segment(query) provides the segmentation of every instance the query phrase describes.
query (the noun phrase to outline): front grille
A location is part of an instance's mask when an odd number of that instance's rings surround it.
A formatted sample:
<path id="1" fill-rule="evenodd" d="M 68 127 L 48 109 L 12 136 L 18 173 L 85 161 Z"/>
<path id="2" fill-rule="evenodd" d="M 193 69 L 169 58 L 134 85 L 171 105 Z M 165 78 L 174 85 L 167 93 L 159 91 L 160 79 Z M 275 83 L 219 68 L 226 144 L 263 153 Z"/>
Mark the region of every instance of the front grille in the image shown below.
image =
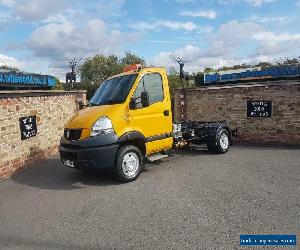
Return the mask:
<path id="1" fill-rule="evenodd" d="M 83 129 L 65 129 L 64 132 L 64 138 L 69 141 L 79 140 L 81 136 L 82 130 Z"/>

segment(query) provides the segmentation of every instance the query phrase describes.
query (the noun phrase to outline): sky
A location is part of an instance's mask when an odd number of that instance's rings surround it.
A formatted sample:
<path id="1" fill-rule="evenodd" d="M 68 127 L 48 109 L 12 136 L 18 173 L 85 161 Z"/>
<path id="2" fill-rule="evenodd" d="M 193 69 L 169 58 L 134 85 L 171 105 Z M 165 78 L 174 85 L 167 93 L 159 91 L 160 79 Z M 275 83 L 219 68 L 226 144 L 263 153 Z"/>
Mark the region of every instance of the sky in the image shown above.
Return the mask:
<path id="1" fill-rule="evenodd" d="M 300 0 L 151 0 L 4 0 L 0 0 L 0 65 L 7 65 L 17 67 L 24 71 L 54 75 L 62 79 L 68 70 L 68 61 L 75 57 L 85 59 L 98 54 L 123 56 L 125 51 L 130 51 L 144 58 L 149 65 L 161 66 L 169 68 L 176 65 L 173 57 L 181 57 L 185 62 L 185 71 L 192 72 L 199 72 L 205 67 L 212 67 L 216 68 L 243 63 L 254 64 L 260 61 L 268 61 L 273 62 L 277 59 L 300 56 Z"/>

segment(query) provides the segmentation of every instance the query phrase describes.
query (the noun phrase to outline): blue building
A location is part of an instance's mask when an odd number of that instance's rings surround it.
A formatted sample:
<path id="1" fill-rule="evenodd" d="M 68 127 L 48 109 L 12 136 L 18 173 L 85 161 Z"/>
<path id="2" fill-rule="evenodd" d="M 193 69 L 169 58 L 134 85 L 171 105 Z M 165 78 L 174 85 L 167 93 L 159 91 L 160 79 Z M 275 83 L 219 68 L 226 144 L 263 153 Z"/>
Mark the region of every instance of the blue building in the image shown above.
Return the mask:
<path id="1" fill-rule="evenodd" d="M 259 67 L 252 68 L 248 69 L 244 69 L 224 71 L 222 72 L 208 73 L 204 75 L 204 85 L 225 84 L 256 81 L 269 81 L 281 79 L 292 78 L 300 78 L 300 64 L 295 64 L 293 65 L 288 65 L 268 67 L 263 68 Z"/>
<path id="2" fill-rule="evenodd" d="M 22 89 L 49 89 L 54 88 L 56 84 L 56 80 L 53 76 L 30 73 L 10 70 L 0 69 L 0 90 L 15 89 L 13 90 Z"/>

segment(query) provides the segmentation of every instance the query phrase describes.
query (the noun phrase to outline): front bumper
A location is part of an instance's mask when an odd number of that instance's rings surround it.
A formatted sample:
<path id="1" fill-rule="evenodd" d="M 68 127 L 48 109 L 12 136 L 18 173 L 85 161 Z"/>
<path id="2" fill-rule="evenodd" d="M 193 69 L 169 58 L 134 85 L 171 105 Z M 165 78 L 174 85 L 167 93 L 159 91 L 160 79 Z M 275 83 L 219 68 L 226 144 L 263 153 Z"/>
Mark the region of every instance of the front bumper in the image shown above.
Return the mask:
<path id="1" fill-rule="evenodd" d="M 112 134 L 101 135 L 80 140 L 74 141 L 68 141 L 62 136 L 61 141 L 59 148 L 60 155 L 61 161 L 68 160 L 74 162 L 74 167 L 78 169 L 85 169 L 89 168 L 100 169 L 111 168 L 114 166 L 116 154 L 117 154 L 118 146 L 117 142 L 118 138 L 115 133 L 110 133 Z"/>

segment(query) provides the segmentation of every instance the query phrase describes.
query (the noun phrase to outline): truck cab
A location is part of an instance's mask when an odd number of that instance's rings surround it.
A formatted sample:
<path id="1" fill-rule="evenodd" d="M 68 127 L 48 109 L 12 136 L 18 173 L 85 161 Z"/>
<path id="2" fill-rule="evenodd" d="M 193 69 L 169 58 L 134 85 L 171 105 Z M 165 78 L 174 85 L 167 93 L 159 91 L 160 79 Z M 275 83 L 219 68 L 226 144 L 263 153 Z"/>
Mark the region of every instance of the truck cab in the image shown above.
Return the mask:
<path id="1" fill-rule="evenodd" d="M 196 142 L 202 139 L 195 136 L 195 130 L 188 128 L 189 124 L 182 125 L 185 130 L 181 133 L 181 125 L 176 126 L 176 137 L 173 130 L 172 119 L 171 102 L 167 74 L 165 68 L 142 68 L 141 65 L 133 65 L 125 68 L 124 73 L 112 77 L 104 81 L 100 86 L 91 99 L 87 107 L 77 112 L 68 122 L 65 126 L 63 138 L 62 136 L 59 149 L 61 160 L 65 166 L 80 169 L 92 168 L 109 169 L 114 170 L 116 177 L 122 182 L 129 182 L 135 180 L 141 172 L 145 157 L 170 149 L 178 142 L 188 142 L 192 137 Z M 229 127 L 228 130 L 227 146 L 229 146 L 230 136 Z M 211 146 L 216 146 L 216 142 L 212 140 Z M 206 136 L 209 136 L 207 131 Z"/>
<path id="2" fill-rule="evenodd" d="M 90 167 L 99 168 L 117 168 L 115 171 L 119 180 L 124 181 L 131 181 L 137 178 L 141 170 L 143 164 L 144 156 L 150 155 L 154 153 L 172 148 L 173 143 L 172 132 L 172 120 L 171 103 L 167 76 L 165 68 L 142 68 L 139 65 L 135 68 L 126 69 L 124 73 L 112 77 L 104 81 L 100 86 L 90 101 L 88 106 L 74 115 L 66 125 L 59 149 L 62 161 L 67 166 L 77 168 L 86 168 Z"/>

